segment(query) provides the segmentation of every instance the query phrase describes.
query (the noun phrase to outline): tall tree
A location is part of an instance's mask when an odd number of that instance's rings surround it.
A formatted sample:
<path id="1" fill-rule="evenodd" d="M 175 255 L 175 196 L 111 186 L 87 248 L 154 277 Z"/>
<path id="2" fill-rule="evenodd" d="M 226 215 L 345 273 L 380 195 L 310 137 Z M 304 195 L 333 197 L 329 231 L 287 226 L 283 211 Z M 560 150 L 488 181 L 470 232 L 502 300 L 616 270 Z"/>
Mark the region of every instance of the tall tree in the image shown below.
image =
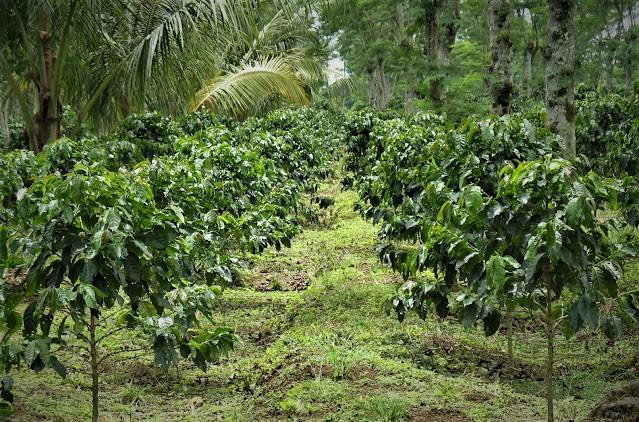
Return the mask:
<path id="1" fill-rule="evenodd" d="M 299 23 L 300 19 L 282 11 L 279 0 L 264 0 L 254 4 L 249 0 L 226 1 L 196 0 L 135 0 L 121 1 L 99 0 L 0 0 L 0 84 L 19 107 L 33 150 L 37 151 L 60 135 L 61 106 L 68 103 L 78 115 L 77 124 L 87 122 L 100 129 L 106 129 L 129 113 L 152 108 L 171 114 L 185 113 L 199 90 L 215 108 L 240 114 L 260 108 L 266 98 L 274 96 L 303 102 L 307 99 L 305 82 L 313 67 L 306 52 L 296 50 L 299 32 L 286 22 Z M 269 45 L 268 58 L 255 52 Z M 239 57 L 233 56 L 238 50 L 247 54 Z"/>
<path id="2" fill-rule="evenodd" d="M 444 0 L 422 0 L 422 4 L 424 16 L 424 30 L 426 39 L 424 51 L 428 60 L 430 97 L 432 103 L 435 108 L 441 107 L 443 100 L 443 87 L 442 76 L 440 73 L 440 47 L 440 32 L 439 25 L 440 17 L 444 4 Z"/>
<path id="3" fill-rule="evenodd" d="M 511 35 L 513 43 L 512 51 L 513 55 L 517 54 L 521 59 L 521 65 L 519 69 L 519 89 L 518 96 L 521 98 L 532 98 L 538 90 L 535 76 L 537 73 L 535 67 L 535 59 L 542 43 L 542 33 L 545 33 L 545 21 L 547 9 L 545 0 L 515 0 L 514 5 L 516 12 L 516 19 L 512 19 L 511 25 Z"/>
<path id="4" fill-rule="evenodd" d="M 574 93 L 575 57 L 575 18 L 576 0 L 549 0 L 548 44 L 545 53 L 547 62 L 546 67 L 546 106 L 548 114 L 548 124 L 552 130 L 563 137 L 565 144 L 565 152 L 567 157 L 573 159 L 576 155 Z"/>
<path id="5" fill-rule="evenodd" d="M 511 49 L 512 43 L 510 35 L 510 16 L 513 11 L 512 0 L 489 0 L 489 21 L 490 42 L 492 57 L 492 64 L 490 68 L 491 78 L 491 82 L 492 106 L 491 110 L 494 114 L 501 115 L 510 113 L 510 106 L 513 90 L 513 79 L 511 65 Z"/>

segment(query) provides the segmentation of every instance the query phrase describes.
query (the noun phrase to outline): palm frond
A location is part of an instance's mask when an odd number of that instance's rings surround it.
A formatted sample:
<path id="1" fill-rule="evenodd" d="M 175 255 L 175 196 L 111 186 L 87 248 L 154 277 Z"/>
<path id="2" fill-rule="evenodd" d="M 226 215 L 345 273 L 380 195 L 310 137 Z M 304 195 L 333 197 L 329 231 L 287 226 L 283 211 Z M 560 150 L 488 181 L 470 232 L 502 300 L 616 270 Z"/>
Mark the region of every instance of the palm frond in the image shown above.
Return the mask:
<path id="1" fill-rule="evenodd" d="M 327 86 L 321 91 L 320 96 L 329 100 L 340 103 L 349 98 L 366 95 L 367 91 L 367 83 L 353 75 L 349 75 L 347 76 L 342 76 L 338 78 L 331 84 Z"/>
<path id="2" fill-rule="evenodd" d="M 255 104 L 275 94 L 291 104 L 307 104 L 309 100 L 303 81 L 299 78 L 294 67 L 287 61 L 286 57 L 268 57 L 243 66 L 233 71 L 227 72 L 211 80 L 197 95 L 192 108 L 197 109 L 204 105 L 215 111 L 240 117 L 245 117 Z"/>

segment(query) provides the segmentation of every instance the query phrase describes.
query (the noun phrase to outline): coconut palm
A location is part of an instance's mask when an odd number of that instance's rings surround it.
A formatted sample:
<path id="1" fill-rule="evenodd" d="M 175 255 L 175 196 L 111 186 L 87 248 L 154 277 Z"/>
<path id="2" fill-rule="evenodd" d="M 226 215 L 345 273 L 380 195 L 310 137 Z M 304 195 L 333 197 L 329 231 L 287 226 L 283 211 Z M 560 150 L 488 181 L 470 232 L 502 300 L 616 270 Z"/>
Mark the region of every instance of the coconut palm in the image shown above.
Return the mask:
<path id="1" fill-rule="evenodd" d="M 307 2 L 262 1 L 242 22 L 243 26 L 239 32 L 241 38 L 234 43 L 232 50 L 227 50 L 223 61 L 224 65 L 218 71 L 198 93 L 193 104 L 193 109 L 204 105 L 215 111 L 242 117 L 266 111 L 284 101 L 291 103 L 305 104 L 309 101 L 311 92 L 325 82 L 324 64 L 326 60 L 326 49 L 313 27 L 315 12 Z"/>
<path id="2" fill-rule="evenodd" d="M 317 64 L 308 47 L 311 29 L 294 25 L 308 24 L 309 10 L 293 7 L 282 1 L 218 0 L 0 0 L 0 8 L 5 11 L 0 18 L 0 83 L 17 105 L 29 136 L 31 149 L 38 151 L 48 142 L 60 136 L 61 104 L 69 104 L 77 114 L 76 127 L 85 122 L 99 130 L 105 130 L 129 113 L 151 108 L 171 114 L 183 113 L 194 105 L 206 104 L 220 111 L 240 116 L 250 114 L 269 97 L 300 103 L 308 101 L 309 86 L 320 78 Z"/>

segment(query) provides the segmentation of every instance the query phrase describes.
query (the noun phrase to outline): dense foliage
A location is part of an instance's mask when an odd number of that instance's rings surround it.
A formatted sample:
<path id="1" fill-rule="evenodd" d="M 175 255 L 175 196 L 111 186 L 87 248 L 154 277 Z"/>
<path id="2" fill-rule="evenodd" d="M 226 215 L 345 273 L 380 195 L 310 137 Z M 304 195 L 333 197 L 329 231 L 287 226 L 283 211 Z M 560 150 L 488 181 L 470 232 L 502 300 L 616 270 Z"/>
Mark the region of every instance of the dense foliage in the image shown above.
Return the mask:
<path id="1" fill-rule="evenodd" d="M 491 58 L 489 1 L 436 0 L 417 2 L 398 0 L 337 0 L 322 12 L 323 30 L 335 38 L 336 47 L 345 63 L 353 88 L 346 97 L 347 104 L 361 99 L 379 110 L 434 110 L 447 115 L 451 120 L 460 121 L 472 114 L 484 115 L 490 111 Z M 637 76 L 634 70 L 638 56 L 636 4 L 635 0 L 614 0 L 608 1 L 576 0 L 575 35 L 576 82 L 602 88 L 609 92 L 620 90 L 631 92 L 635 89 Z M 538 0 L 513 0 L 501 3 L 508 5 L 508 30 L 502 35 L 508 39 L 513 97 L 518 103 L 530 100 L 543 101 L 545 93 L 544 75 L 547 64 L 546 55 L 556 47 L 548 38 L 549 2 Z"/>
<path id="2" fill-rule="evenodd" d="M 0 258 L 4 275 L 2 286 L 2 322 L 6 331 L 1 344 L 3 373 L 9 374 L 14 366 L 24 364 L 35 370 L 51 367 L 64 377 L 66 369 L 54 352 L 81 340 L 87 343 L 95 375 L 101 362 L 98 345 L 109 333 L 96 336 L 102 318 L 115 312 L 122 329 L 141 329 L 149 335 L 157 366 L 167 369 L 181 357 L 191 359 L 202 369 L 233 347 L 234 334 L 226 328 L 200 325 L 202 318 L 210 314 L 223 286 L 236 283 L 244 252 L 258 253 L 270 246 L 288 246 L 305 221 L 312 218 L 317 207 L 313 199 L 320 179 L 330 175 L 336 147 L 340 142 L 339 132 L 326 130 L 331 114 L 325 110 L 281 110 L 264 118 L 226 125 L 223 120 L 199 111 L 178 122 L 155 113 L 129 117 L 118 130 L 105 138 L 61 139 L 46 146 L 39 155 L 17 149 L 0 157 L 3 166 L 0 216 L 2 223 Z M 9 409 L 11 378 L 8 374 L 3 384 L 4 407 Z"/>
<path id="3" fill-rule="evenodd" d="M 622 180 L 624 189 L 620 196 L 620 201 L 624 206 L 624 211 L 629 222 L 635 225 L 639 224 L 639 185 L 637 181 L 639 176 L 639 158 L 636 153 L 639 149 L 639 95 L 623 95 L 613 94 L 609 95 L 593 90 L 582 89 L 577 105 L 577 122 L 576 131 L 578 150 L 582 157 L 584 167 L 618 178 Z"/>
<path id="4" fill-rule="evenodd" d="M 626 221 L 617 216 L 618 195 L 624 191 L 618 181 L 578 167 L 561 157 L 561 139 L 542 126 L 536 127 L 527 119 L 515 114 L 498 118 L 468 119 L 456 126 L 448 125 L 442 117 L 429 114 L 398 118 L 379 117 L 369 111 L 351 114 L 348 124 L 350 160 L 346 167 L 353 172 L 361 201 L 359 207 L 364 216 L 379 223 L 379 257 L 402 275 L 405 281 L 388 303 L 402 321 L 410 310 L 425 319 L 432 307 L 441 318 L 453 311 L 457 314 L 467 328 L 481 320 L 487 336 L 496 333 L 502 324 L 512 324 L 512 312 L 519 307 L 542 312 L 548 343 L 546 378 L 549 412 L 552 416 L 553 389 L 552 385 L 553 345 L 557 319 L 563 323 L 565 334 L 573 334 L 585 325 L 592 329 L 600 329 L 612 339 L 623 334 L 623 321 L 636 323 L 639 319 L 636 290 L 619 290 L 621 268 L 626 258 L 636 255 L 624 233 Z M 617 175 L 610 167 L 598 166 L 602 174 Z M 591 156 L 594 163 L 609 155 L 605 153 Z M 631 202 L 621 203 L 626 210 Z M 425 274 L 432 270 L 434 279 Z"/>
<path id="5" fill-rule="evenodd" d="M 509 285 L 504 287 L 505 275 L 498 284 L 505 294 L 515 295 L 519 276 L 532 283 L 541 256 L 530 251 L 539 230 L 552 222 L 558 241 L 552 263 L 559 273 L 568 275 L 572 271 L 560 265 L 568 265 L 588 280 L 603 276 L 618 279 L 619 269 L 614 262 L 619 259 L 621 245 L 605 246 L 618 223 L 596 217 L 598 210 L 604 211 L 616 206 L 618 193 L 622 191 L 616 182 L 602 179 L 593 172 L 583 174 L 568 163 L 552 157 L 561 151 L 560 139 L 543 127 L 537 128 L 526 119 L 516 115 L 482 120 L 468 119 L 456 127 L 446 125 L 444 119 L 434 114 L 384 120 L 369 111 L 351 115 L 347 127 L 351 136 L 349 146 L 353 162 L 348 165 L 355 174 L 363 215 L 380 223 L 380 259 L 388 262 L 409 281 L 393 304 L 401 319 L 409 309 L 415 309 L 424 318 L 430 304 L 435 304 L 441 316 L 449 312 L 448 294 L 453 290 L 470 288 L 479 295 L 474 298 L 465 294 L 452 307 L 461 309 L 464 323 L 471 324 L 478 318 L 491 325 L 486 332 L 494 333 L 501 318 L 478 299 L 488 294 L 494 265 L 498 266 L 500 275 L 508 273 Z M 415 283 L 415 277 L 427 269 L 433 270 L 438 281 L 435 285 Z M 559 298 L 565 282 L 558 282 L 554 292 Z M 609 287 L 608 292 L 616 297 L 616 288 Z M 527 295 L 537 289 L 529 285 Z M 565 261 L 555 261 L 560 254 Z"/>

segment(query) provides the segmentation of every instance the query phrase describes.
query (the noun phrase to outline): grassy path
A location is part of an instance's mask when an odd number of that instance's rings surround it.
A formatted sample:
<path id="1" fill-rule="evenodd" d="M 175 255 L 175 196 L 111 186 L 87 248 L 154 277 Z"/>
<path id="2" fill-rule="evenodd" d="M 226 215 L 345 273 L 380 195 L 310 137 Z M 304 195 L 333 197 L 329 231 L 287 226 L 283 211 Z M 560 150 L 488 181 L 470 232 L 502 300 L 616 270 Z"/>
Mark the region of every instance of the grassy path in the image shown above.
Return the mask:
<path id="1" fill-rule="evenodd" d="M 167 376 L 152 367 L 150 355 L 112 362 L 102 377 L 101 410 L 103 420 L 252 421 L 318 420 L 333 421 L 544 421 L 545 412 L 542 383 L 534 381 L 540 374 L 542 338 L 524 324 L 516 341 L 517 370 L 504 369 L 505 337 L 498 335 L 487 340 L 479 330 L 464 330 L 453 320 L 424 322 L 412 317 L 400 324 L 393 315 L 387 316 L 383 309 L 384 300 L 393 290 L 397 278 L 376 260 L 374 249 L 376 240 L 374 228 L 352 211 L 355 198 L 353 192 L 341 192 L 334 186 L 325 187 L 336 199 L 327 223 L 308 229 L 294 241 L 292 248 L 255 257 L 252 269 L 245 275 L 245 287 L 227 290 L 215 322 L 234 327 L 243 339 L 236 352 L 205 374 L 187 363 Z M 557 421 L 580 420 L 610 385 L 638 375 L 630 345 L 622 343 L 611 346 L 593 337 L 588 349 L 560 339 L 558 373 L 564 379 L 558 382 Z M 38 375 L 26 370 L 16 375 L 17 420 L 86 420 L 90 414 L 90 382 L 81 359 L 76 355 L 69 378 L 61 380 L 48 370 Z M 144 341 L 129 333 L 114 339 L 112 347 Z"/>

